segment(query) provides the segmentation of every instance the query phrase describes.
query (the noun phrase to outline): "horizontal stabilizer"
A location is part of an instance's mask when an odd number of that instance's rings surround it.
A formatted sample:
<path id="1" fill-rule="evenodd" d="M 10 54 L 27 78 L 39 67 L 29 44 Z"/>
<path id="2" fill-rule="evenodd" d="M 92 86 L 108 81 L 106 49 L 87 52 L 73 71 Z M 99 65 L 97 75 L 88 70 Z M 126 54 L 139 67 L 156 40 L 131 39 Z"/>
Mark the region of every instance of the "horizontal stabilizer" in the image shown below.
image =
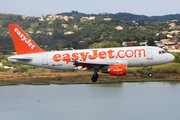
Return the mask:
<path id="1" fill-rule="evenodd" d="M 7 61 L 15 62 L 20 61 L 25 62 L 29 62 L 33 59 L 31 57 L 27 57 L 17 56 L 11 56 L 7 58 Z"/>
<path id="2" fill-rule="evenodd" d="M 20 57 L 16 56 L 18 57 L 7 57 L 10 59 L 23 60 L 32 60 L 32 58 L 28 57 Z"/>

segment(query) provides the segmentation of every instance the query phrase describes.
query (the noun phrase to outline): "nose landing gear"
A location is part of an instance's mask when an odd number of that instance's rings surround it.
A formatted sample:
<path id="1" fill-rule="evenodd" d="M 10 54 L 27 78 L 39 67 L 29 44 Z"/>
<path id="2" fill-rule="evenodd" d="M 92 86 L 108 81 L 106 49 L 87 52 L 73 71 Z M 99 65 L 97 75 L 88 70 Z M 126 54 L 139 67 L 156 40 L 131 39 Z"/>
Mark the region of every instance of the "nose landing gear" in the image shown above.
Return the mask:
<path id="1" fill-rule="evenodd" d="M 151 77 L 154 75 L 151 73 L 149 73 L 148 76 Z"/>
<path id="2" fill-rule="evenodd" d="M 148 72 L 149 72 L 148 76 L 151 77 L 154 75 L 151 73 L 151 69 L 149 65 L 148 67 Z"/>

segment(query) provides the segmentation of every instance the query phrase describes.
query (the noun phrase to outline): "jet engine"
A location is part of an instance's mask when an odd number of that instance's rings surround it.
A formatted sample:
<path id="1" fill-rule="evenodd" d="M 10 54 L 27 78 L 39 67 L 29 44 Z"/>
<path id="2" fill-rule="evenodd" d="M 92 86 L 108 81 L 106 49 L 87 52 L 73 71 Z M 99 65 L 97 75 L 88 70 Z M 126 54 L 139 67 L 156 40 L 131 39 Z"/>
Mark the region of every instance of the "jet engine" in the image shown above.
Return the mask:
<path id="1" fill-rule="evenodd" d="M 102 73 L 110 73 L 110 75 L 118 76 L 122 76 L 127 74 L 127 68 L 126 64 L 122 64 L 118 65 L 113 65 L 107 66 L 109 67 L 105 70 L 102 70 Z"/>

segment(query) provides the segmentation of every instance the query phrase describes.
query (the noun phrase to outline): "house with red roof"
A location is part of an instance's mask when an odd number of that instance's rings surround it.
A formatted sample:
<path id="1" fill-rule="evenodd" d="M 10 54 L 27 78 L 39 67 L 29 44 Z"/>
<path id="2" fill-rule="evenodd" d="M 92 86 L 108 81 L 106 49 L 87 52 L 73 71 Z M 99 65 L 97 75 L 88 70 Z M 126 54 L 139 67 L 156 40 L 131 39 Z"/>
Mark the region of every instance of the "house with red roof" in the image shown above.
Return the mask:
<path id="1" fill-rule="evenodd" d="M 4 55 L 4 54 L 0 52 L 0 56 Z"/>

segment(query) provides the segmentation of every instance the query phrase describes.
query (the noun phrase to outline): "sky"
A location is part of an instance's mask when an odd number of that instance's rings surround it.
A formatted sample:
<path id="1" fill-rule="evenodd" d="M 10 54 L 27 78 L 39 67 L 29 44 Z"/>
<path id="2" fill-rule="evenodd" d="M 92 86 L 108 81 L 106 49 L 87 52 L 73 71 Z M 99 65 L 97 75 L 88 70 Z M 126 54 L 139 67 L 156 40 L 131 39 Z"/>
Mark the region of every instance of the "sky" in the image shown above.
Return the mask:
<path id="1" fill-rule="evenodd" d="M 43 15 L 45 16 L 50 14 L 53 15 L 64 12 L 71 12 L 72 10 L 76 11 L 90 14 L 93 13 L 95 14 L 107 12 L 110 13 L 116 13 L 123 12 L 135 14 L 139 15 L 154 16 L 160 16 L 170 14 L 180 14 L 180 9 L 179 4 L 180 6 L 180 0 L 0 0 L 0 13 L 7 14 L 17 14 L 21 15 L 30 16 L 40 17 Z"/>

